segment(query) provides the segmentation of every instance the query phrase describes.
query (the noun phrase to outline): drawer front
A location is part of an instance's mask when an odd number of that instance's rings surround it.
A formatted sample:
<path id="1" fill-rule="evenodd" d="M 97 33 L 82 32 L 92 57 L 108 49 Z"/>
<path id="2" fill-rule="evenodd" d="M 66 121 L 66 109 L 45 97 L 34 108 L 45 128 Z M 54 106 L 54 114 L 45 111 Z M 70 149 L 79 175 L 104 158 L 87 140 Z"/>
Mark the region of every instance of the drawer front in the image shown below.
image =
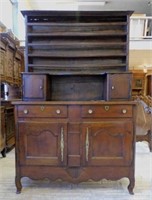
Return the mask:
<path id="1" fill-rule="evenodd" d="M 82 106 L 81 115 L 84 118 L 90 118 L 94 117 L 94 118 L 111 117 L 132 117 L 132 106 L 128 105 L 109 105 L 95 106 L 89 105 L 91 106 Z"/>
<path id="2" fill-rule="evenodd" d="M 52 117 L 63 118 L 67 117 L 67 106 L 59 106 L 61 105 L 57 106 L 58 105 L 54 106 L 36 105 L 22 105 L 18 106 L 18 117 L 41 117 L 39 118 L 44 117 Z"/>

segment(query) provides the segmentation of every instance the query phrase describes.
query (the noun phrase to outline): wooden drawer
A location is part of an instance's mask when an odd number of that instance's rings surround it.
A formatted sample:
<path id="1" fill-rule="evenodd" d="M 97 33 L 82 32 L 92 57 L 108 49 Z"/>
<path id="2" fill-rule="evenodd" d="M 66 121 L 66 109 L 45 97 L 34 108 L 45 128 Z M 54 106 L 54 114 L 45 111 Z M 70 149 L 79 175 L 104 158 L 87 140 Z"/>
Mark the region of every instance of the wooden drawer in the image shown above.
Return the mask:
<path id="1" fill-rule="evenodd" d="M 95 106 L 89 105 L 91 106 L 82 106 L 81 115 L 84 118 L 90 118 L 94 117 L 96 118 L 109 117 L 107 118 L 116 117 L 132 117 L 132 106 L 128 105 L 109 105 Z"/>
<path id="2" fill-rule="evenodd" d="M 52 117 L 63 118 L 67 117 L 67 107 L 65 106 L 46 106 L 40 105 L 42 106 L 38 105 L 21 105 L 19 106 L 18 107 L 18 117 L 38 117 L 36 118 L 41 117 L 39 118 L 44 117 Z"/>

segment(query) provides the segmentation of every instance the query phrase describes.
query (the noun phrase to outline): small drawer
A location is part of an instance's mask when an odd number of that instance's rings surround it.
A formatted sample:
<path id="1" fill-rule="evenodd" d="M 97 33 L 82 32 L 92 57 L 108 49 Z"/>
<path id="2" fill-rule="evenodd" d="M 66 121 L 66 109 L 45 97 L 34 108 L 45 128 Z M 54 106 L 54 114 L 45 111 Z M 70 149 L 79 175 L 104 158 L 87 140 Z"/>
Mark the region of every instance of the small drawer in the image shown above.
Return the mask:
<path id="1" fill-rule="evenodd" d="M 89 105 L 91 106 L 82 106 L 82 109 L 81 114 L 82 118 L 90 118 L 94 117 L 94 118 L 111 117 L 132 117 L 132 106 L 128 105 L 107 105 L 97 106 L 93 106 Z"/>
<path id="2" fill-rule="evenodd" d="M 47 117 L 63 118 L 67 117 L 67 107 L 65 106 L 56 106 L 40 105 L 22 105 L 18 106 L 18 117 Z"/>

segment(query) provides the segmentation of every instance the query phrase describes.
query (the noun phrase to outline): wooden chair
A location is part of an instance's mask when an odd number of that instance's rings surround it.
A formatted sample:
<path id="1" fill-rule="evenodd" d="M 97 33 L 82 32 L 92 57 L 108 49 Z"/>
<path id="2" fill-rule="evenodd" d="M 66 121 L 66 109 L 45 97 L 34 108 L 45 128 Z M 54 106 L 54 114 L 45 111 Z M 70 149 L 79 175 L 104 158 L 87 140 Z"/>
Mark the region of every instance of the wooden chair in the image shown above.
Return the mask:
<path id="1" fill-rule="evenodd" d="M 136 132 L 136 141 L 147 141 L 151 152 L 152 152 L 152 104 L 152 97 L 148 96 L 139 96 L 136 98 L 137 104 L 137 109 Z"/>

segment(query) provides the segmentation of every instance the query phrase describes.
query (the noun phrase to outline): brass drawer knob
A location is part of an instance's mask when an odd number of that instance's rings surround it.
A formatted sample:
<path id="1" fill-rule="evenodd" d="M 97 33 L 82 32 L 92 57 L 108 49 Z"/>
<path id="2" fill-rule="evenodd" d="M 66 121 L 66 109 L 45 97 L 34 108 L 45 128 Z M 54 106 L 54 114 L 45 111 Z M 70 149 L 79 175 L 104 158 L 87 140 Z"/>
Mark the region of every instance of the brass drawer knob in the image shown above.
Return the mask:
<path id="1" fill-rule="evenodd" d="M 56 114 L 60 114 L 61 112 L 60 108 L 59 110 L 58 108 L 56 111 Z"/>
<path id="2" fill-rule="evenodd" d="M 122 111 L 123 114 L 126 114 L 127 112 L 126 108 L 125 110 L 124 108 Z"/>
<path id="3" fill-rule="evenodd" d="M 90 108 L 88 111 L 89 114 L 92 114 L 93 112 L 92 108 L 91 110 Z"/>
<path id="4" fill-rule="evenodd" d="M 25 109 L 23 112 L 25 113 L 23 114 L 28 114 L 29 111 Z"/>

